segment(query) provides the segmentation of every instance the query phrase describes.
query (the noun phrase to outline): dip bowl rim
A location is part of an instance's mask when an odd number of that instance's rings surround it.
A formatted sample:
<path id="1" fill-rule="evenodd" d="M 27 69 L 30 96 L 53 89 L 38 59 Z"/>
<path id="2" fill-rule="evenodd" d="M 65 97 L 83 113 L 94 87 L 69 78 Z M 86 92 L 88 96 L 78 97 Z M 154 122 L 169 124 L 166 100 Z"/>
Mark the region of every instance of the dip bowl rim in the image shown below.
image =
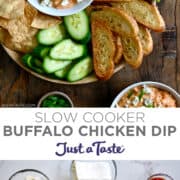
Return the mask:
<path id="1" fill-rule="evenodd" d="M 33 172 L 40 174 L 47 180 L 50 180 L 48 176 L 43 172 L 39 171 L 41 170 L 33 169 L 20 169 L 22 170 L 18 170 L 11 175 L 8 179 L 8 180 L 12 180 L 16 175 L 21 173 L 30 172 L 30 171 Z"/>
<path id="2" fill-rule="evenodd" d="M 154 177 L 162 177 L 165 178 L 163 177 L 167 178 L 164 180 L 174 180 L 171 176 L 165 173 L 157 173 L 153 174 L 146 179 L 149 180 L 150 180 Z"/>

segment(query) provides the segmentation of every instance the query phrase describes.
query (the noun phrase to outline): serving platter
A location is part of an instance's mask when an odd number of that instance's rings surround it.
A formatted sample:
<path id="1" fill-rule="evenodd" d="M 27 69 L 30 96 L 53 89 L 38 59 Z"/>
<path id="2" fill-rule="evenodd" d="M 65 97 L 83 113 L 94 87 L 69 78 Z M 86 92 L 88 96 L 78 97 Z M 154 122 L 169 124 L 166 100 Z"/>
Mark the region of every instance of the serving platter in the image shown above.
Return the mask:
<path id="1" fill-rule="evenodd" d="M 113 74 L 121 70 L 125 65 L 122 60 L 123 59 L 131 66 L 134 68 L 140 67 L 142 63 L 144 55 L 149 55 L 153 49 L 153 41 L 149 29 L 160 32 L 165 31 L 165 23 L 162 16 L 160 14 L 158 8 L 144 1 L 136 1 L 147 8 L 152 8 L 152 12 L 148 11 L 150 15 L 154 14 L 154 21 L 156 25 L 155 27 L 153 23 L 145 22 L 141 19 L 136 20 L 133 16 L 125 12 L 131 10 L 121 9 L 125 6 L 118 6 L 118 4 L 110 4 L 102 7 L 104 9 L 97 9 L 98 5 L 93 5 L 85 12 L 79 12 L 79 16 L 81 17 L 81 23 L 76 19 L 78 23 L 86 28 L 79 40 L 75 38 L 80 35 L 75 33 L 77 28 L 73 24 L 75 16 L 71 17 L 65 17 L 61 20 L 58 18 L 51 17 L 47 15 L 42 15 L 37 7 L 33 8 L 30 4 L 26 3 L 24 8 L 26 13 L 22 19 L 13 19 L 7 20 L 6 25 L 3 30 L 1 27 L 2 35 L 2 43 L 5 50 L 9 55 L 19 66 L 35 76 L 50 82 L 61 84 L 85 84 L 95 82 L 99 80 L 107 80 L 111 78 Z M 68 70 L 63 70 L 68 72 L 67 76 L 59 74 L 57 71 L 59 67 L 59 62 L 58 66 L 55 61 L 50 62 L 49 57 L 56 59 L 68 59 L 73 60 L 73 57 L 62 56 L 63 53 L 57 49 L 62 47 L 66 44 L 77 40 L 83 49 L 83 54 L 74 58 L 78 61 L 78 57 L 84 57 L 88 48 L 84 44 L 88 43 L 90 39 L 90 32 L 92 39 L 92 48 L 94 71 L 96 72 L 86 77 L 92 70 L 92 66 L 86 70 L 85 75 L 84 75 L 78 71 L 85 67 L 82 63 L 91 61 L 81 61 L 75 69 L 75 64 Z M 53 32 L 49 26 L 49 22 L 53 22 L 53 25 L 62 36 L 58 41 L 63 40 L 57 44 L 55 42 L 48 44 L 47 40 L 44 41 L 45 37 L 52 38 L 46 35 L 50 32 Z M 46 55 L 38 55 L 43 49 L 41 45 L 45 46 L 50 45 L 54 45 L 48 48 L 48 52 L 45 51 Z M 65 35 L 63 35 L 63 29 L 64 27 L 67 34 L 68 32 L 70 41 L 67 41 Z M 31 12 L 36 13 L 35 17 L 31 17 L 31 24 L 28 14 L 32 14 Z M 44 23 L 46 18 L 48 20 L 43 27 L 44 28 L 38 26 L 38 24 Z M 118 23 L 121 18 L 123 19 L 124 26 L 119 25 Z M 53 68 L 48 69 L 50 64 L 53 66 L 57 66 L 54 70 Z M 95 11 L 92 15 L 90 22 L 88 17 L 93 11 Z M 62 27 L 54 26 L 58 23 L 62 23 Z M 101 38 L 102 34 L 108 38 L 104 40 Z M 27 44 L 23 43 L 28 41 L 28 47 L 31 49 L 26 49 Z M 108 19 L 108 13 L 112 19 L 113 17 L 113 21 Z M 102 44 L 106 44 L 106 49 L 103 48 Z M 36 56 L 41 60 L 34 60 Z M 25 56 L 19 52 L 27 53 Z M 147 25 L 145 26 L 139 25 L 144 23 Z M 103 52 L 106 51 L 105 56 L 105 61 Z M 81 77 L 77 77 L 73 74 L 77 74 Z M 19 29 L 22 28 L 20 32 L 16 30 Z M 18 46 L 12 46 L 12 44 L 16 44 Z M 66 76 L 67 81 L 63 80 Z M 90 28 L 89 24 L 91 21 L 91 28 Z M 114 30 L 114 23 L 116 28 Z M 37 41 L 38 45 L 34 43 Z M 64 25 L 62 22 L 64 19 Z M 34 68 L 32 60 L 34 62 Z M 31 46 L 29 45 L 31 41 Z"/>
<path id="2" fill-rule="evenodd" d="M 22 54 L 15 51 L 11 50 L 4 46 L 3 47 L 4 49 L 14 62 L 18 64 L 18 65 L 29 73 L 37 77 L 38 78 L 45 80 L 49 82 L 60 84 L 73 85 L 87 84 L 90 83 L 97 82 L 98 80 L 95 75 L 95 74 L 90 75 L 87 77 L 81 80 L 74 82 L 70 82 L 63 80 L 56 79 L 49 77 L 48 76 L 39 74 L 33 71 L 25 66 L 22 61 L 22 56 L 23 56 Z M 123 68 L 125 67 L 125 64 L 123 63 L 119 65 L 115 68 L 114 74 L 118 72 Z"/>

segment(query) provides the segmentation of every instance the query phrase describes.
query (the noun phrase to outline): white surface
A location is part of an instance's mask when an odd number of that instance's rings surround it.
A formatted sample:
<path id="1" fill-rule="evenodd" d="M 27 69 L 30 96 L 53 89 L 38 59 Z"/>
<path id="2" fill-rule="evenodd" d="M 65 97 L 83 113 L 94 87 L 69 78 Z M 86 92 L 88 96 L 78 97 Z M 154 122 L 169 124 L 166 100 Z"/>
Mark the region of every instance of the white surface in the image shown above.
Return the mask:
<path id="1" fill-rule="evenodd" d="M 79 3 L 71 8 L 63 9 L 61 10 L 49 7 L 43 6 L 39 3 L 39 0 L 28 0 L 29 3 L 36 8 L 41 12 L 42 12 L 49 15 L 56 16 L 65 16 L 73 14 L 78 12 L 84 9 L 91 4 L 93 0 L 85 0 Z"/>
<path id="2" fill-rule="evenodd" d="M 149 176 L 156 173 L 164 173 L 168 174 L 173 177 L 174 180 L 180 180 L 180 161 L 116 161 L 117 165 L 118 173 L 117 180 L 147 180 L 148 176 Z M 70 180 L 70 169 L 71 161 L 0 161 L 0 180 L 8 180 L 8 179 L 14 172 L 22 169 L 29 168 L 37 169 L 45 173 L 50 179 L 51 180 Z"/>

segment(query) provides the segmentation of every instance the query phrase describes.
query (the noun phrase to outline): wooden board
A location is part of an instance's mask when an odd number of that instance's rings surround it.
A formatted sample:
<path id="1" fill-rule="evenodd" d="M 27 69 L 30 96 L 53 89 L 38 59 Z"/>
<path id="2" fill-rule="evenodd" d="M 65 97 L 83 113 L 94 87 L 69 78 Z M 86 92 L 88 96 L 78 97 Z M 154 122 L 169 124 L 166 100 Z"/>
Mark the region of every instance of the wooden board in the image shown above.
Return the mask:
<path id="1" fill-rule="evenodd" d="M 58 90 L 67 93 L 73 101 L 76 107 L 109 107 L 116 95 L 124 88 L 133 83 L 143 81 L 153 81 L 162 82 L 172 87 L 180 93 L 180 12 L 180 0 L 161 0 L 163 1 L 159 4 L 160 10 L 167 24 L 167 30 L 163 33 L 153 33 L 154 45 L 154 50 L 152 54 L 144 59 L 142 66 L 137 71 L 127 66 L 113 76 L 110 81 L 104 82 L 100 81 L 88 84 L 80 85 L 68 85 L 51 83 L 35 77 L 25 71 L 14 63 L 2 48 L 0 48 L 0 106 L 35 106 L 41 96 L 50 91 Z"/>

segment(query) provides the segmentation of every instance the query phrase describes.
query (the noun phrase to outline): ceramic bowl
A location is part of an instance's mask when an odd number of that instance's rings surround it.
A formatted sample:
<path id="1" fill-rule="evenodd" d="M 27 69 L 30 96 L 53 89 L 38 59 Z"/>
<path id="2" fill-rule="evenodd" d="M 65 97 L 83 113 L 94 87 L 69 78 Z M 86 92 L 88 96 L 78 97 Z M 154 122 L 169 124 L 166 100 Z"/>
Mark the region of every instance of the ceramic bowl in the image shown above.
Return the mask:
<path id="1" fill-rule="evenodd" d="M 147 85 L 155 87 L 159 89 L 160 89 L 164 90 L 168 92 L 175 98 L 177 102 L 177 106 L 180 107 L 180 94 L 175 91 L 174 89 L 167 85 L 159 82 L 145 81 L 147 82 L 141 82 L 133 84 L 129 86 L 120 92 L 114 100 L 111 106 L 112 107 L 116 107 L 120 99 L 130 90 L 138 86 Z"/>
<path id="2" fill-rule="evenodd" d="M 28 2 L 38 10 L 43 13 L 53 16 L 66 16 L 74 14 L 84 9 L 91 4 L 93 0 L 83 0 L 82 2 L 78 3 L 74 6 L 71 8 L 62 9 L 58 9 L 51 7 L 43 6 L 41 5 L 39 0 L 28 0 Z"/>
<path id="3" fill-rule="evenodd" d="M 42 172 L 38 170 L 32 169 L 22 169 L 24 170 L 20 170 L 11 175 L 12 176 L 8 179 L 11 180 L 22 180 L 26 179 L 27 176 L 38 177 L 42 180 L 49 180 L 49 178 Z"/>
<path id="4" fill-rule="evenodd" d="M 157 179 L 162 180 L 160 179 L 165 180 L 173 180 L 173 178 L 172 177 L 168 175 L 163 173 L 158 173 L 160 174 L 155 174 L 150 176 L 147 180 L 154 180 L 152 179 L 157 180 L 155 179 L 159 180 Z"/>
<path id="5" fill-rule="evenodd" d="M 52 95 L 56 95 L 64 98 L 68 100 L 70 104 L 70 107 L 74 107 L 73 103 L 69 96 L 66 94 L 62 92 L 58 91 L 54 91 L 47 93 L 41 97 L 39 101 L 38 102 L 37 107 L 41 107 L 41 103 L 42 105 L 43 100 Z"/>

